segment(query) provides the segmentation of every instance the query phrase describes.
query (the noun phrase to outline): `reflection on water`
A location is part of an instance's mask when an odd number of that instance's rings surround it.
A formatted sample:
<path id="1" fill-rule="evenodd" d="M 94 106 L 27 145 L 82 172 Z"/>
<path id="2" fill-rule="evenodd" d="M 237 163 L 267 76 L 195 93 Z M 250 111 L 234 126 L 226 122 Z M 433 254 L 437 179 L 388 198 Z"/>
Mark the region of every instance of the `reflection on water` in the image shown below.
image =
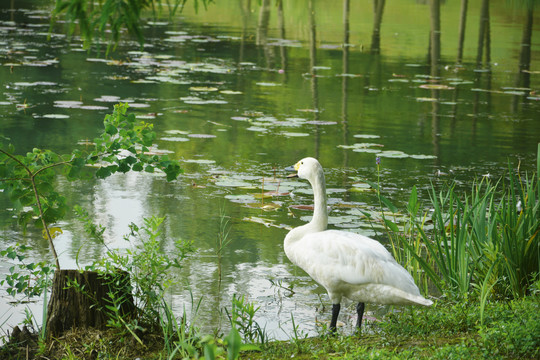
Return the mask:
<path id="1" fill-rule="evenodd" d="M 534 169 L 536 147 L 540 134 L 539 70 L 537 65 L 539 30 L 532 28 L 538 17 L 533 10 L 480 0 L 464 2 L 421 2 L 376 0 L 371 3 L 344 0 L 339 8 L 316 0 L 272 2 L 222 1 L 195 15 L 187 8 L 175 22 L 149 22 L 146 26 L 146 46 L 142 50 L 127 40 L 107 59 L 83 50 L 78 39 L 67 40 L 58 27 L 50 42 L 46 42 L 50 7 L 36 7 L 31 1 L 0 5 L 0 71 L 2 90 L 0 97 L 0 127 L 22 153 L 36 146 L 67 152 L 74 146 L 88 146 L 115 102 L 126 101 L 140 120 L 153 122 L 158 135 L 154 151 L 165 151 L 182 162 L 185 174 L 171 185 L 158 175 L 130 174 L 99 181 L 68 183 L 59 178 L 57 184 L 70 203 L 88 208 L 98 222 L 107 227 L 106 240 L 110 247 L 129 247 L 122 237 L 131 222 L 141 223 L 143 216 L 166 216 L 162 242 L 163 251 L 170 251 L 174 238 L 192 239 L 198 250 L 178 275 L 180 283 L 168 296 L 180 316 L 184 311 L 206 330 L 227 326 L 223 308 L 229 308 L 234 294 L 242 294 L 261 307 L 256 320 L 276 338 L 287 338 L 292 332 L 291 313 L 302 332 L 316 333 L 315 320 L 328 320 L 329 305 L 327 295 L 300 270 L 292 266 L 282 251 L 282 241 L 288 229 L 306 222 L 312 213 L 304 206 L 312 203 L 310 187 L 305 182 L 285 180 L 283 168 L 306 156 L 317 156 L 326 169 L 331 226 L 382 238 L 374 195 L 361 179 L 380 181 L 387 196 L 401 207 L 408 198 L 410 188 L 415 184 L 423 198 L 431 182 L 437 185 L 455 178 L 466 190 L 472 178 L 503 175 L 509 161 L 523 170 Z M 88 264 L 105 253 L 102 246 L 85 237 L 81 224 L 70 216 L 60 225 L 64 231 L 56 240 L 63 267 Z M 33 246 L 32 259 L 48 257 L 47 245 L 35 228 L 23 233 L 12 224 L 10 211 L 0 213 L 2 247 L 19 242 Z M 230 219 L 230 243 L 218 258 L 215 250 L 222 212 Z M 0 315 L 0 324 L 11 315 L 5 326 L 20 322 L 22 306 Z M 39 323 L 41 304 L 30 304 Z M 0 209 L 10 209 L 7 199 L 0 195 Z M 381 171 L 377 173 L 375 157 L 382 158 Z M 0 272 L 5 275 L 10 264 L 1 263 Z M 2 292 L 2 305 L 11 300 Z M 364 214 L 369 213 L 375 221 L 370 222 Z"/>

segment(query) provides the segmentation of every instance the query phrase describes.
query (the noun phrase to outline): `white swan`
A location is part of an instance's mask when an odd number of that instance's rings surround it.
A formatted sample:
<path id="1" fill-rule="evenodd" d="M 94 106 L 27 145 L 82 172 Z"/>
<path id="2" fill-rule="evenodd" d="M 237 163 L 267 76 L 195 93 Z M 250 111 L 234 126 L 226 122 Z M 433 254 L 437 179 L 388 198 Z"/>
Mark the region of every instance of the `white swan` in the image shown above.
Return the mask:
<path id="1" fill-rule="evenodd" d="M 364 309 L 364 303 L 407 305 L 415 304 L 430 306 L 432 301 L 422 297 L 411 275 L 401 266 L 396 261 L 381 243 L 365 236 L 349 232 L 334 230 L 327 230 L 328 219 L 326 199 L 326 188 L 323 168 L 315 158 L 304 158 L 294 165 L 298 177 L 309 181 L 314 191 L 314 211 L 312 220 L 305 225 L 292 229 L 284 239 L 284 250 L 290 261 L 301 268 L 326 289 L 333 305 L 330 330 L 335 332 L 342 297 L 358 302 L 357 309 L 358 316 L 356 327 L 360 330 Z"/>

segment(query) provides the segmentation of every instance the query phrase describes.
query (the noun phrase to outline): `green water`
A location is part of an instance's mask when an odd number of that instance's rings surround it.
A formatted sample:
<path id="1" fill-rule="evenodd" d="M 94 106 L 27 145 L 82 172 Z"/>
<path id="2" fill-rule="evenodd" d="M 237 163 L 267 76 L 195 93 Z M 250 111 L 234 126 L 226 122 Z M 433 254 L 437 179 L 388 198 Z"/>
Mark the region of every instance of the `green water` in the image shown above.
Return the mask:
<path id="1" fill-rule="evenodd" d="M 229 307 L 233 294 L 242 294 L 261 307 L 256 318 L 275 338 L 287 338 L 291 332 L 291 312 L 303 332 L 315 333 L 315 320 L 327 320 L 330 305 L 324 291 L 287 260 L 281 244 L 288 229 L 309 220 L 310 212 L 289 206 L 312 203 L 308 185 L 300 180 L 286 180 L 284 168 L 305 156 L 316 156 L 325 167 L 331 207 L 331 227 L 360 232 L 384 240 L 376 224 L 368 223 L 362 212 L 377 214 L 377 202 L 372 192 L 365 191 L 360 180 L 380 181 L 386 195 L 402 207 L 414 184 L 425 201 L 427 187 L 455 179 L 466 190 L 474 178 L 502 176 L 509 163 L 523 171 L 533 171 L 540 132 L 540 17 L 534 12 L 530 60 L 520 67 L 521 44 L 527 11 L 515 4 L 490 4 L 490 61 L 477 60 L 481 1 L 470 1 L 461 64 L 457 64 L 460 2 L 447 2 L 441 6 L 440 64 L 429 64 L 430 7 L 417 2 L 401 0 L 386 4 L 380 28 L 380 47 L 372 49 L 373 11 L 372 2 L 350 1 L 348 32 L 343 20 L 343 6 L 319 1 L 284 1 L 281 13 L 272 0 L 265 13 L 256 1 L 219 1 L 196 15 L 189 6 L 178 17 L 145 23 L 146 44 L 142 50 L 134 41 L 124 41 L 105 59 L 103 53 L 83 51 L 79 39 L 66 39 L 61 24 L 56 27 L 50 42 L 46 41 L 51 5 L 34 5 L 32 0 L 0 5 L 0 134 L 10 137 L 20 153 L 38 147 L 68 152 L 98 135 L 103 118 L 117 101 L 127 101 L 139 119 L 153 122 L 159 137 L 154 147 L 181 161 L 185 172 L 176 182 L 168 183 L 161 176 L 134 174 L 81 183 L 67 183 L 59 178 L 58 185 L 70 203 L 82 205 L 107 229 L 106 237 L 109 247 L 127 247 L 121 236 L 128 232 L 128 224 L 152 215 L 167 216 L 163 236 L 163 251 L 171 250 L 173 238 L 193 239 L 197 251 L 179 275 L 182 284 L 168 294 L 176 313 L 191 312 L 191 298 L 202 301 L 195 321 L 208 330 L 227 322 L 222 308 Z M 87 264 L 105 254 L 102 246 L 87 239 L 71 213 L 60 225 L 64 232 L 56 240 L 63 268 Z M 34 259 L 51 258 L 39 231 L 31 228 L 24 235 L 12 222 L 8 200 L 0 196 L 1 248 L 19 242 L 32 246 Z M 218 262 L 215 247 L 222 211 L 230 220 L 230 245 L 222 252 L 222 284 L 218 287 Z M 11 300 L 2 289 L 0 322 L 11 316 L 5 326 L 18 322 L 25 305 L 12 308 L 5 305 Z M 290 194 L 261 199 L 257 195 L 270 190 Z M 273 285 L 271 281 L 294 287 L 295 295 Z M 30 305 L 39 320 L 41 304 Z M 0 272 L 7 272 L 9 263 L 0 263 Z M 343 316 L 347 326 L 352 326 L 354 319 Z M 378 173 L 375 158 L 382 158 Z"/>

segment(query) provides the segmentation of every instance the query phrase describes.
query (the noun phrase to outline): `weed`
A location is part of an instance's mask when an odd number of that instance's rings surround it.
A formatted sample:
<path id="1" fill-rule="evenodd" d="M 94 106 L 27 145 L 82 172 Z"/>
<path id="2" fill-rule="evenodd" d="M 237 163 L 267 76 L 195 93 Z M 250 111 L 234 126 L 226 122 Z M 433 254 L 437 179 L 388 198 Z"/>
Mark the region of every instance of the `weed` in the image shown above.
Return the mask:
<path id="1" fill-rule="evenodd" d="M 232 301 L 231 313 L 226 312 L 232 327 L 237 329 L 245 342 L 251 343 L 255 343 L 257 342 L 263 344 L 268 341 L 268 335 L 263 327 L 260 326 L 254 319 L 256 313 L 260 307 L 257 307 L 252 303 L 246 301 L 243 294 L 240 298 L 234 295 Z"/>

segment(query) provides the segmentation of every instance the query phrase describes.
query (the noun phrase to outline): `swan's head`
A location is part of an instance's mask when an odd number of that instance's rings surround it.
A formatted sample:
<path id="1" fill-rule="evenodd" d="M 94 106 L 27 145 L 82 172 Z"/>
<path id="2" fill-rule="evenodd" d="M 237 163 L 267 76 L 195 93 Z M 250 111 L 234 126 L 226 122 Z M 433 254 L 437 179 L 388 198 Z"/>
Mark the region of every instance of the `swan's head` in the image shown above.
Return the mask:
<path id="1" fill-rule="evenodd" d="M 306 179 L 306 180 L 310 181 L 323 172 L 322 166 L 320 164 L 316 159 L 311 157 L 307 157 L 297 162 L 294 166 L 294 170 L 297 172 L 297 176 L 302 179 Z"/>

